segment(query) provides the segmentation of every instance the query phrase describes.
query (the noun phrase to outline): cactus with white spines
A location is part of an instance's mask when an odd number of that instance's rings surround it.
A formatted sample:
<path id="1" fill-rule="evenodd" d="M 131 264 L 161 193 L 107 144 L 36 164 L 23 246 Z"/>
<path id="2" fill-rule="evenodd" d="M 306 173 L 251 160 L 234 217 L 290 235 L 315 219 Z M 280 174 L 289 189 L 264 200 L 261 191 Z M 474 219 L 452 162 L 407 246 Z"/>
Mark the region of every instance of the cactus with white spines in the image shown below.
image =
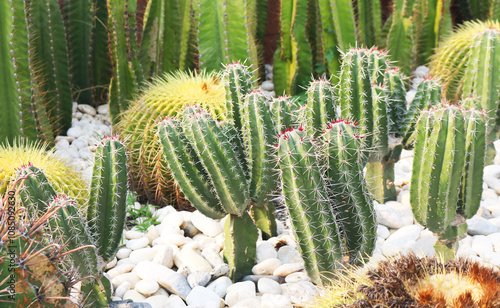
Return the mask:
<path id="1" fill-rule="evenodd" d="M 252 80 L 252 75 L 248 68 L 243 64 L 239 62 L 234 62 L 225 66 L 225 68 L 222 73 L 223 78 L 222 78 L 226 92 L 226 107 L 228 119 L 232 120 L 235 126 L 241 134 L 242 123 L 241 116 L 243 103 L 242 101 L 244 96 L 250 93 L 254 87 Z"/>
<path id="2" fill-rule="evenodd" d="M 394 135 L 395 137 L 399 137 L 407 114 L 407 105 L 405 96 L 406 94 L 406 83 L 405 76 L 401 72 L 399 68 L 396 67 L 386 70 L 384 78 L 385 82 L 385 86 L 387 90 L 388 100 L 387 110 L 388 116 L 389 133 Z"/>
<path id="3" fill-rule="evenodd" d="M 467 228 L 465 220 L 476 213 L 481 199 L 482 185 L 477 185 L 477 177 L 481 178 L 484 166 L 485 136 L 485 120 L 481 112 L 474 110 L 468 110 L 452 105 L 443 104 L 421 112 L 416 127 L 415 155 L 413 160 L 412 183 L 410 190 L 410 200 L 415 218 L 419 223 L 438 235 L 439 240 L 435 247 L 447 257 L 452 257 L 457 240 L 465 235 Z"/>
<path id="4" fill-rule="evenodd" d="M 338 118 L 338 107 L 335 95 L 335 90 L 329 81 L 325 79 L 317 79 L 309 83 L 306 94 L 306 104 L 304 124 L 308 134 L 312 134 L 314 137 L 318 137 L 323 130 L 328 120 Z"/>
<path id="5" fill-rule="evenodd" d="M 273 99 L 270 103 L 270 107 L 276 127 L 276 131 L 283 131 L 287 128 L 292 126 L 293 122 L 293 117 L 292 110 L 296 108 L 296 102 L 290 96 L 284 95 Z"/>
<path id="6" fill-rule="evenodd" d="M 441 101 L 442 90 L 439 81 L 433 78 L 425 78 L 418 86 L 413 100 L 409 105 L 406 116 L 405 116 L 403 125 L 401 129 L 401 134 L 403 137 L 403 143 L 406 147 L 410 146 L 413 141 L 414 137 L 415 126 L 419 116 L 419 111 L 428 109 L 432 106 L 438 105 Z"/>
<path id="7" fill-rule="evenodd" d="M 126 209 L 127 176 L 126 155 L 124 145 L 115 135 L 111 137 L 105 137 L 97 144 L 96 148 L 89 200 L 87 207 L 87 220 L 90 230 L 95 238 L 98 253 L 107 262 L 111 261 L 115 254 L 120 243 L 125 223 Z"/>

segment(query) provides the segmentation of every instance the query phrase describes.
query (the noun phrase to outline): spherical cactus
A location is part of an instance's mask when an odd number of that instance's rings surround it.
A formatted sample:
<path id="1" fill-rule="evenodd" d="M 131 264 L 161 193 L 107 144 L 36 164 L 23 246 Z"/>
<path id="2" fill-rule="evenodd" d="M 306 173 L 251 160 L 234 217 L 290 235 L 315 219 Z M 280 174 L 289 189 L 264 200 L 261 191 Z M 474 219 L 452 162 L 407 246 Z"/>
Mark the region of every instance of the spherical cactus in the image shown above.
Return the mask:
<path id="1" fill-rule="evenodd" d="M 87 185 L 80 173 L 75 170 L 64 161 L 56 157 L 53 150 L 49 150 L 46 145 L 38 143 L 28 143 L 18 142 L 11 145 L 7 144 L 0 145 L 0 195 L 4 194 L 15 176 L 15 169 L 25 164 L 31 163 L 35 166 L 43 169 L 49 179 L 52 183 L 56 190 L 68 195 L 70 198 L 74 199 L 81 205 L 85 205 L 88 199 Z"/>
<path id="2" fill-rule="evenodd" d="M 179 208 L 183 208 L 188 204 L 175 186 L 166 164 L 162 158 L 163 152 L 158 139 L 156 124 L 167 116 L 178 116 L 186 105 L 195 105 L 210 109 L 213 117 L 224 120 L 226 111 L 224 86 L 216 74 L 203 72 L 198 74 L 178 72 L 156 79 L 147 86 L 142 95 L 138 97 L 124 113 L 121 121 L 117 124 L 116 128 L 123 138 L 130 153 L 129 159 L 131 186 L 143 199 L 159 205 L 175 204 Z"/>

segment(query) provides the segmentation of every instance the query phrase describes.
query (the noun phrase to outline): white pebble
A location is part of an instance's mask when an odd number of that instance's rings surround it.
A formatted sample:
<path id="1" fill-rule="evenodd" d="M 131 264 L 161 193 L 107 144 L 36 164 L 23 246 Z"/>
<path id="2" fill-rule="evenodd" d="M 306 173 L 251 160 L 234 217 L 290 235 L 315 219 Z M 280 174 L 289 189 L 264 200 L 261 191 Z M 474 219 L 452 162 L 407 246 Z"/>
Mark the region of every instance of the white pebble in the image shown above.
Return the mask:
<path id="1" fill-rule="evenodd" d="M 146 237 L 143 237 L 139 238 L 130 240 L 126 243 L 126 247 L 127 247 L 132 250 L 135 250 L 143 248 L 148 246 L 149 242 L 149 239 Z"/>
<path id="2" fill-rule="evenodd" d="M 142 280 L 138 282 L 137 282 L 135 286 L 135 290 L 143 295 L 148 296 L 149 296 L 154 293 L 159 289 L 159 285 L 156 281 L 152 280 Z"/>

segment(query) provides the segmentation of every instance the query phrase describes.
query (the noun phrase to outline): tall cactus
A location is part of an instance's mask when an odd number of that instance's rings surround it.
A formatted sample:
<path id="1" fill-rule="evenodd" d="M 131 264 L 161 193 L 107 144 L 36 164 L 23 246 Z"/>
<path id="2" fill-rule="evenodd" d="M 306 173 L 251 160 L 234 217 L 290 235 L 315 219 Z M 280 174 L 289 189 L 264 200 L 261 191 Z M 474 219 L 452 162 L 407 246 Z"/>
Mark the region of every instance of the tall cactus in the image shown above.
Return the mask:
<path id="1" fill-rule="evenodd" d="M 307 97 L 306 102 L 307 105 L 305 119 L 305 128 L 309 131 L 307 132 L 317 138 L 325 127 L 327 122 L 333 119 L 338 119 L 338 108 L 335 91 L 330 82 L 325 79 L 317 79 L 319 80 L 314 80 L 310 83 L 306 93 Z"/>
<path id="2" fill-rule="evenodd" d="M 465 235 L 467 226 L 464 218 L 469 218 L 475 214 L 479 205 L 482 185 L 475 185 L 472 176 L 480 176 L 484 165 L 484 121 L 478 111 L 465 111 L 465 120 L 463 110 L 456 106 L 450 105 L 444 105 L 422 111 L 416 126 L 415 156 L 413 161 L 412 182 L 410 190 L 410 199 L 415 219 L 421 224 L 438 234 L 439 240 L 435 247 L 449 258 L 455 247 L 458 238 Z"/>
<path id="3" fill-rule="evenodd" d="M 381 5 L 381 1 L 377 0 L 356 0 L 355 13 L 357 24 L 358 39 L 363 46 L 370 47 L 377 45 L 380 39 L 380 32 L 382 27 L 382 23 L 381 18 L 382 18 Z"/>
<path id="4" fill-rule="evenodd" d="M 246 9 L 247 1 L 241 0 L 232 1 L 212 0 L 193 0 L 193 6 L 195 21 L 198 24 L 197 29 L 197 43 L 200 66 L 209 71 L 216 71 L 222 68 L 222 65 L 236 61 L 244 61 L 247 59 L 252 66 L 258 67 L 257 56 L 257 51 L 251 25 L 254 21 L 251 18 L 250 12 Z"/>
<path id="5" fill-rule="evenodd" d="M 104 260 L 109 261 L 114 257 L 120 243 L 125 223 L 126 207 L 127 176 L 126 157 L 124 146 L 116 137 L 104 137 L 101 142 L 97 144 L 92 180 L 90 190 L 90 196 L 87 208 L 87 220 L 90 230 L 95 238 L 98 253 Z"/>
<path id="6" fill-rule="evenodd" d="M 52 143 L 54 142 L 51 125 L 45 108 L 45 104 L 40 102 L 40 96 L 34 73 L 32 49 L 29 44 L 30 38 L 28 31 L 28 22 L 26 14 L 24 1 L 20 0 L 11 0 L 0 3 L 0 70 L 3 72 L 0 77 L 0 105 L 3 110 L 0 114 L 0 142 L 12 143 L 16 139 L 29 139 L 33 140 L 42 139 Z"/>
<path id="7" fill-rule="evenodd" d="M 293 0 L 289 1 L 281 1 L 279 42 L 274 58 L 274 84 L 276 93 L 280 95 L 285 94 L 293 94 L 299 91 L 299 85 L 308 84 L 312 71 L 312 63 L 311 48 L 306 37 L 307 11 L 308 0 Z"/>
<path id="8" fill-rule="evenodd" d="M 47 109 L 53 130 L 56 135 L 63 134 L 71 127 L 72 109 L 72 97 L 70 81 L 68 52 L 66 40 L 66 35 L 59 5 L 57 0 L 44 0 L 40 1 L 27 1 L 27 17 L 29 22 L 30 38 L 31 40 L 30 45 L 33 50 L 33 59 L 34 67 L 40 87 L 40 91 L 44 94 L 44 100 L 50 104 Z"/>

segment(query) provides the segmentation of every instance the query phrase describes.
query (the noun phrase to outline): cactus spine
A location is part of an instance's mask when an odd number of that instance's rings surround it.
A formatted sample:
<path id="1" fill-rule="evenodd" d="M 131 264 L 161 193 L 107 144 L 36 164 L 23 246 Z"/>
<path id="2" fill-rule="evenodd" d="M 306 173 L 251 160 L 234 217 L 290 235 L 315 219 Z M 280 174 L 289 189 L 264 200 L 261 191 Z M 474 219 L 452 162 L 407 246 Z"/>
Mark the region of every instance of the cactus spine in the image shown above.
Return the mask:
<path id="1" fill-rule="evenodd" d="M 332 272 L 338 266 L 343 257 L 343 248 L 339 230 L 334 213 L 332 212 L 324 179 L 320 170 L 311 140 L 302 129 L 289 129 L 280 135 L 277 151 L 281 173 L 282 187 L 286 206 L 292 220 L 292 225 L 298 244 L 299 250 L 304 259 L 306 271 L 314 283 L 321 283 L 321 272 Z"/>
<path id="2" fill-rule="evenodd" d="M 119 246 L 125 223 L 126 205 L 127 177 L 126 156 L 123 144 L 115 137 L 104 137 L 102 141 L 97 144 L 92 180 L 90 190 L 90 196 L 87 209 L 87 220 L 90 230 L 95 238 L 98 253 L 106 261 L 112 260 Z"/>
<path id="3" fill-rule="evenodd" d="M 435 247 L 448 257 L 455 248 L 456 241 L 465 234 L 467 226 L 464 218 L 469 218 L 477 211 L 483 186 L 472 183 L 471 176 L 481 176 L 484 165 L 484 121 L 477 111 L 465 111 L 465 120 L 463 110 L 456 106 L 444 105 L 427 111 L 422 111 L 416 126 L 415 156 L 413 161 L 412 182 L 410 190 L 410 199 L 415 219 L 421 224 L 438 234 L 439 240 Z"/>

